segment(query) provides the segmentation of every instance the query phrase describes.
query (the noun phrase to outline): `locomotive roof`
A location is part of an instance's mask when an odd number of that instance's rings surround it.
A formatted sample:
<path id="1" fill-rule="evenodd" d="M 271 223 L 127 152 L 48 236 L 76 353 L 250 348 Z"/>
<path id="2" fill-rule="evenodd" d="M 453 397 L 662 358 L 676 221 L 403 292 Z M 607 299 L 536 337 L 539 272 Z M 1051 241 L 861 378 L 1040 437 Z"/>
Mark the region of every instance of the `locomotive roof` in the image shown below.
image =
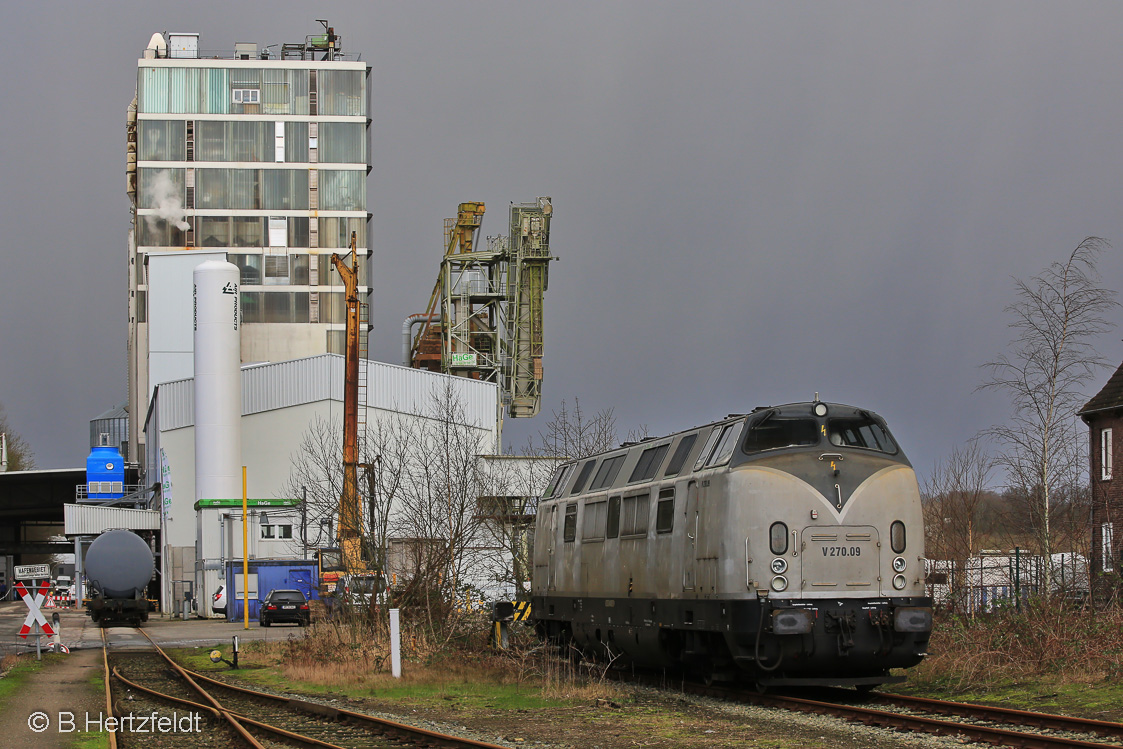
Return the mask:
<path id="1" fill-rule="evenodd" d="M 765 411 L 777 411 L 794 415 L 804 409 L 811 415 L 811 408 L 817 403 L 824 403 L 834 415 L 839 410 L 853 414 L 868 414 L 880 420 L 885 421 L 875 412 L 845 404 L 822 401 L 806 401 L 767 406 L 756 406 L 749 414 L 741 413 L 729 414 L 724 418 L 694 426 L 667 434 L 645 437 L 637 441 L 624 442 L 616 446 L 600 452 L 576 458 L 565 459 L 564 463 L 580 462 L 625 450 L 666 439 L 674 439 L 680 435 L 747 418 Z"/>

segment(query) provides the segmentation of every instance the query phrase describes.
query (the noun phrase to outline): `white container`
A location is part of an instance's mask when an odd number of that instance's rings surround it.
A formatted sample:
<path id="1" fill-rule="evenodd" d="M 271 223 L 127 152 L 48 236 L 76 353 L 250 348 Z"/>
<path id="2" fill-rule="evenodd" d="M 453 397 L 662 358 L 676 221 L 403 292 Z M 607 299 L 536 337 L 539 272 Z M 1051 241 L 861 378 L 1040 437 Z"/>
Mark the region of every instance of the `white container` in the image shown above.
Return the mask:
<path id="1" fill-rule="evenodd" d="M 236 265 L 223 261 L 206 261 L 194 269 L 194 350 L 195 500 L 240 498 L 242 494 L 240 334 L 241 318 L 239 298 L 240 271 Z"/>

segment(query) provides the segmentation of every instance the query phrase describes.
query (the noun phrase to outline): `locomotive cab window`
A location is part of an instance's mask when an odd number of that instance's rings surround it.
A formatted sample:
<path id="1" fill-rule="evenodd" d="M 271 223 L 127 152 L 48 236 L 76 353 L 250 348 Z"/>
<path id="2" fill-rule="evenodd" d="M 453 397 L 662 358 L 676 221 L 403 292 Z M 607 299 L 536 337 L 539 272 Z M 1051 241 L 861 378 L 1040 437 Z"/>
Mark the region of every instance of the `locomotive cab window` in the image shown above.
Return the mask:
<path id="1" fill-rule="evenodd" d="M 697 433 L 684 436 L 680 441 L 672 457 L 664 474 L 664 477 L 677 476 L 685 463 L 690 451 L 697 439 Z"/>
<path id="2" fill-rule="evenodd" d="M 857 447 L 891 454 L 895 454 L 898 450 L 897 446 L 888 432 L 879 422 L 867 415 L 862 415 L 853 417 L 828 419 L 828 425 L 829 437 L 831 444 L 836 446 Z"/>
<path id="3" fill-rule="evenodd" d="M 734 451 L 741 431 L 742 423 L 735 423 L 726 426 L 710 460 L 707 464 L 707 467 L 723 465 L 728 462 Z"/>
<path id="4" fill-rule="evenodd" d="M 816 420 L 808 417 L 782 417 L 773 411 L 750 425 L 745 439 L 744 452 L 751 453 L 788 447 L 816 445 L 819 440 L 819 432 Z"/>
<path id="5" fill-rule="evenodd" d="M 708 438 L 694 465 L 693 470 L 697 471 L 705 464 L 707 459 L 713 451 L 717 441 L 721 434 L 723 429 L 719 426 L 712 429 Z"/>
<path id="6" fill-rule="evenodd" d="M 557 469 L 551 481 L 543 495 L 544 498 L 554 496 L 555 492 L 560 494 L 564 487 L 573 468 L 573 463 Z"/>
<path id="7" fill-rule="evenodd" d="M 565 512 L 563 531 L 563 542 L 573 542 L 576 536 L 577 514 L 577 502 L 572 502 L 567 504 Z"/>

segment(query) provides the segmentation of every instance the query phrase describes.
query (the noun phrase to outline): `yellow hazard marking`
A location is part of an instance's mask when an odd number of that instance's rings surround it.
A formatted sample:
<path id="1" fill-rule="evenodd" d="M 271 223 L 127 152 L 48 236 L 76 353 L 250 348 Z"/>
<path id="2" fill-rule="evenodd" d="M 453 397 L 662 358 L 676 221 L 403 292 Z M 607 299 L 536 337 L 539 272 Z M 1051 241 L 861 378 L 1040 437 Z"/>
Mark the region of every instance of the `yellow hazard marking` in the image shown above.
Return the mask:
<path id="1" fill-rule="evenodd" d="M 531 613 L 531 606 L 530 602 L 523 601 L 514 603 L 514 621 L 528 621 Z"/>
<path id="2" fill-rule="evenodd" d="M 831 466 L 832 470 L 837 470 L 836 467 L 835 461 L 832 460 L 831 462 Z"/>
<path id="3" fill-rule="evenodd" d="M 825 425 L 821 425 L 821 432 L 824 436 L 828 433 L 826 431 Z"/>

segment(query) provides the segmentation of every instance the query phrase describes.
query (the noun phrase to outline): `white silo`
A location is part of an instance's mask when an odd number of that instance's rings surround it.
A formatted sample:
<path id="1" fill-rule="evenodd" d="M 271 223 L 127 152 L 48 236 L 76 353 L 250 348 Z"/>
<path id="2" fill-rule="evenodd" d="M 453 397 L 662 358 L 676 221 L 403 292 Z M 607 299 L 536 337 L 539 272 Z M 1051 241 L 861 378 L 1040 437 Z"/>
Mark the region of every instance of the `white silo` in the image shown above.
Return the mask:
<path id="1" fill-rule="evenodd" d="M 194 400 L 195 422 L 195 500 L 240 498 L 242 494 L 240 341 L 241 316 L 239 287 L 240 275 L 238 267 L 225 261 L 207 261 L 194 268 Z"/>

